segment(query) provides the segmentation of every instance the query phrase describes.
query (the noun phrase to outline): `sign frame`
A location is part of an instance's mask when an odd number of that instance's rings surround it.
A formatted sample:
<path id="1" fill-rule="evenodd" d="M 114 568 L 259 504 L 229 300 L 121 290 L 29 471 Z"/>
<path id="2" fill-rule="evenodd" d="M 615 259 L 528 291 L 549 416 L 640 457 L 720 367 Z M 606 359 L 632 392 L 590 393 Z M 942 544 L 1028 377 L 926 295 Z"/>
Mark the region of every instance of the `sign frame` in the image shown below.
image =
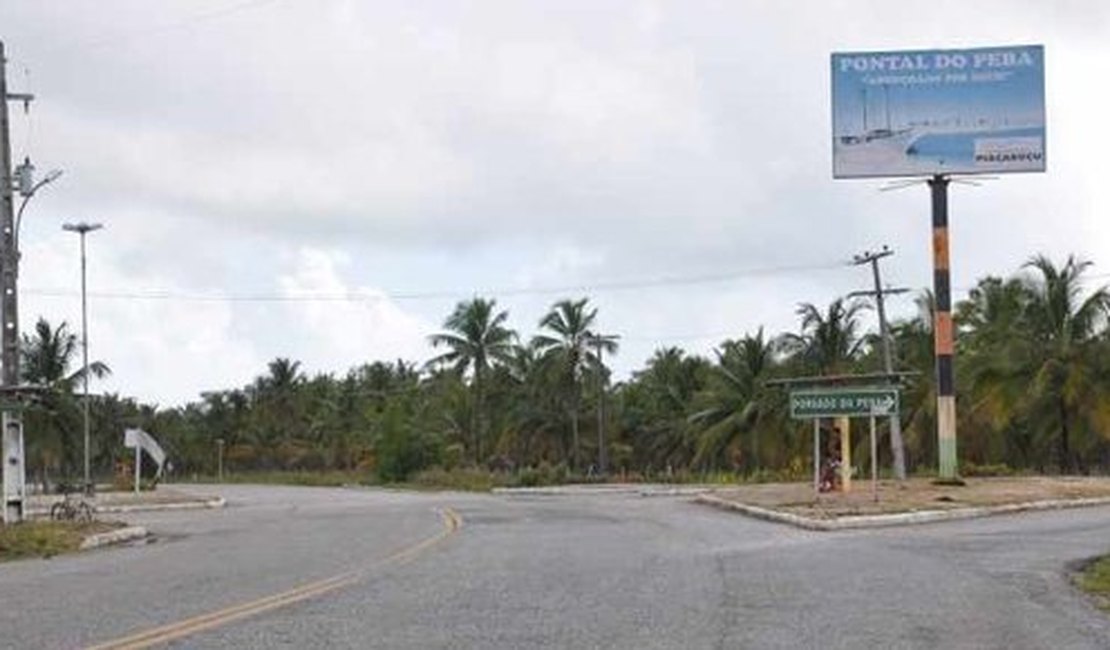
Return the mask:
<path id="1" fill-rule="evenodd" d="M 791 418 L 797 420 L 814 420 L 847 417 L 869 417 L 898 415 L 900 411 L 900 392 L 897 387 L 889 387 L 805 389 L 790 391 L 788 398 Z M 836 400 L 836 405 L 827 409 L 814 409 L 801 412 L 794 400 L 805 397 Z M 876 409 L 876 404 L 849 404 L 847 400 L 854 397 L 857 402 L 859 398 L 878 400 L 888 399 L 893 402 Z"/>
<path id="2" fill-rule="evenodd" d="M 947 49 L 833 52 L 830 56 L 831 162 L 833 179 L 912 177 L 957 174 L 1039 173 L 1047 170 L 1047 123 L 1045 107 L 1045 57 L 1043 44 Z"/>

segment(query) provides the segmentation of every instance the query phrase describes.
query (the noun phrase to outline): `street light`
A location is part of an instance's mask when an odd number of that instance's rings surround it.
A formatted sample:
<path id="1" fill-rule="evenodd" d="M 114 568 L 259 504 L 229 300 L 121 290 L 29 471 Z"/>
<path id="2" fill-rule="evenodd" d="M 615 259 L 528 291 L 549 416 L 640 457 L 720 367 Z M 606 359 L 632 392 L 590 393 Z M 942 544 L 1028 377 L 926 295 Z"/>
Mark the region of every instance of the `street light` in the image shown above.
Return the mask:
<path id="1" fill-rule="evenodd" d="M 86 493 L 91 493 L 92 489 L 90 474 L 90 454 L 89 396 L 88 398 L 89 378 L 88 346 L 87 307 L 86 278 L 86 247 L 85 240 L 87 233 L 103 228 L 101 223 L 78 222 L 63 224 L 63 230 L 80 234 L 81 245 L 81 286 L 82 308 L 82 330 L 84 403 L 83 414 L 84 444 L 84 484 Z"/>
<path id="2" fill-rule="evenodd" d="M 64 173 L 59 169 L 50 170 L 39 182 L 33 182 L 34 166 L 27 157 L 16 171 L 18 182 L 19 192 L 22 197 L 15 221 L 14 238 L 15 249 L 18 255 L 19 247 L 19 234 L 23 212 L 29 202 L 40 188 L 58 179 Z"/>

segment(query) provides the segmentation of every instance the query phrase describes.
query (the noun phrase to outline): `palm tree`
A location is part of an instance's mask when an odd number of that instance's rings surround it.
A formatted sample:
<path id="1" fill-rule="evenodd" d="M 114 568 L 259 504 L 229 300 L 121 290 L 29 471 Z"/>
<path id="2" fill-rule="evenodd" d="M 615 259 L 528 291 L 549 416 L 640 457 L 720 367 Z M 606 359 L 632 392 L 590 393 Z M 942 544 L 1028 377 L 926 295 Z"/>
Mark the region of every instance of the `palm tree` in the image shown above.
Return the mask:
<path id="1" fill-rule="evenodd" d="M 40 404 L 35 407 L 30 428 L 51 431 L 58 444 L 62 463 L 67 471 L 72 471 L 76 465 L 76 404 L 72 390 L 84 378 L 84 367 L 70 373 L 69 369 L 78 350 L 78 337 L 70 331 L 64 322 L 54 329 L 46 319 L 39 318 L 31 335 L 22 335 L 21 358 L 21 373 L 23 382 L 46 388 Z M 109 367 L 99 360 L 89 363 L 88 370 L 93 377 L 101 378 L 111 373 Z M 40 447 L 40 460 L 46 461 L 47 449 Z"/>
<path id="2" fill-rule="evenodd" d="M 618 394 L 622 405 L 622 428 L 633 436 L 633 444 L 642 463 L 649 467 L 662 466 L 688 465 L 696 453 L 696 443 L 691 434 L 693 429 L 689 416 L 690 405 L 701 391 L 705 390 L 711 370 L 710 362 L 699 356 L 689 356 L 679 348 L 669 347 L 656 350 L 643 369 L 633 374 L 632 380 L 623 386 Z"/>
<path id="3" fill-rule="evenodd" d="M 482 460 L 482 448 L 485 393 L 485 380 L 492 365 L 503 363 L 511 357 L 516 340 L 516 333 L 505 326 L 508 316 L 508 311 L 495 311 L 496 300 L 475 297 L 471 300 L 459 303 L 444 324 L 445 332 L 434 334 L 429 339 L 434 347 L 447 347 L 448 351 L 428 362 L 431 366 L 450 365 L 461 375 L 470 370 L 473 379 L 471 387 L 474 406 L 472 413 L 472 434 L 474 441 L 475 461 L 480 464 Z"/>
<path id="4" fill-rule="evenodd" d="M 842 298 L 832 301 L 824 313 L 811 303 L 801 303 L 795 312 L 801 317 L 801 334 L 787 333 L 780 338 L 780 349 L 792 355 L 794 359 L 823 376 L 845 374 L 859 357 L 866 339 L 859 335 L 859 312 L 866 308 L 864 303 L 854 301 L 846 304 Z M 849 418 L 836 418 L 840 423 L 837 427 L 843 432 L 848 432 Z M 850 436 L 845 433 L 841 439 L 842 447 L 850 442 Z M 848 470 L 848 465 L 844 465 L 842 472 Z"/>
<path id="5" fill-rule="evenodd" d="M 1061 471 L 1074 471 L 1075 463 L 1071 436 L 1074 428 L 1084 425 L 1077 417 L 1092 399 L 1104 399 L 1099 392 L 1089 390 L 1092 377 L 1099 371 L 1091 367 L 1092 351 L 1103 329 L 1110 306 L 1110 294 L 1106 287 L 1101 287 L 1083 298 L 1082 277 L 1092 263 L 1069 256 L 1063 267 L 1058 269 L 1046 256 L 1037 255 L 1024 266 L 1036 270 L 1041 275 L 1026 282 L 1029 295 L 1027 318 L 1032 340 L 1030 364 L 1032 383 L 1030 387 L 1033 397 L 1046 405 L 1039 413 L 1045 422 L 1052 422 L 1058 431 L 1058 462 Z"/>
<path id="6" fill-rule="evenodd" d="M 554 304 L 551 309 L 539 322 L 540 329 L 551 333 L 538 335 L 533 338 L 533 345 L 558 368 L 566 394 L 572 434 L 571 454 L 571 470 L 577 469 L 579 465 L 579 409 L 581 398 L 581 380 L 584 369 L 588 366 L 597 366 L 599 361 L 594 349 L 610 353 L 616 353 L 617 343 L 610 337 L 599 337 L 590 329 L 597 318 L 597 308 L 588 308 L 588 298 L 576 300 L 562 300 Z"/>
<path id="7" fill-rule="evenodd" d="M 690 417 L 690 422 L 699 428 L 694 463 L 706 468 L 715 468 L 724 456 L 740 454 L 744 468 L 750 471 L 761 466 L 759 438 L 762 429 L 775 411 L 774 395 L 765 389 L 764 382 L 774 364 L 774 341 L 765 338 L 762 327 L 755 335 L 745 335 L 742 339 L 725 341 L 716 352 L 717 363 L 713 368 L 706 390 L 699 393 L 695 401 L 697 410 Z M 741 441 L 746 436 L 749 442 L 747 450 L 741 450 Z"/>
<path id="8" fill-rule="evenodd" d="M 1104 377 L 1099 364 L 1104 360 L 1106 319 L 1110 306 L 1110 292 L 1103 286 L 1085 296 L 1081 280 L 1091 264 L 1071 256 L 1059 267 L 1040 254 L 1023 265 L 1035 273 L 1007 281 L 994 278 L 984 278 L 961 306 L 963 369 L 973 397 L 971 415 L 981 427 L 986 426 L 1003 436 L 994 446 L 1016 447 L 1022 463 L 1042 458 L 1053 445 L 1059 471 L 1070 472 L 1076 470 L 1077 445 L 1093 446 L 1092 434 L 1110 411 L 1110 400 L 1099 386 Z"/>
<path id="9" fill-rule="evenodd" d="M 36 322 L 33 335 L 23 334 L 20 369 L 23 380 L 29 384 L 70 391 L 75 384 L 84 378 L 84 369 L 80 368 L 68 375 L 69 368 L 77 351 L 78 339 L 76 335 L 69 332 L 67 323 L 63 322 L 55 330 L 45 319 L 41 318 Z M 112 373 L 107 365 L 99 361 L 94 361 L 89 364 L 89 371 L 93 377 L 102 378 Z"/>
<path id="10" fill-rule="evenodd" d="M 969 291 L 968 298 L 957 305 L 956 316 L 959 338 L 957 377 L 958 397 L 964 406 L 960 411 L 962 457 L 971 462 L 986 463 L 999 458 L 1019 459 L 1023 465 L 1035 458 L 1032 432 L 1026 425 L 1023 406 L 1028 387 L 1027 360 L 1033 343 L 1026 320 L 1031 295 L 1025 282 L 1018 278 L 1004 279 L 989 276 L 982 279 Z"/>
<path id="11" fill-rule="evenodd" d="M 305 382 L 305 378 L 300 370 L 301 366 L 300 362 L 280 357 L 268 362 L 268 375 L 257 380 L 262 408 L 256 410 L 261 421 L 261 432 L 267 444 L 265 451 L 282 464 L 289 465 L 288 461 L 293 461 L 300 453 L 296 440 L 305 427 L 301 399 L 302 393 L 300 389 Z"/>
<path id="12" fill-rule="evenodd" d="M 782 349 L 794 354 L 822 375 L 838 374 L 844 372 L 857 358 L 865 341 L 859 334 L 859 312 L 867 307 L 861 302 L 844 303 L 843 299 L 835 299 L 823 313 L 811 303 L 801 303 L 796 312 L 801 318 L 801 334 L 784 334 L 781 340 Z"/>

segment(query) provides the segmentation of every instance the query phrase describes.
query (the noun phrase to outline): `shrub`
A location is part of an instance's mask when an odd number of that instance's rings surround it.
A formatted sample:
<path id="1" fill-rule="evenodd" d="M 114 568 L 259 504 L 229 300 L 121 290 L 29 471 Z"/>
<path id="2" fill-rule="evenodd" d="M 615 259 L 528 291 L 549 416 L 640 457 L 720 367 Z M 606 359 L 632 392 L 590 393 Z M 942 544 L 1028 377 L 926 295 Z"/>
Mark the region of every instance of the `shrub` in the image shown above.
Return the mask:
<path id="1" fill-rule="evenodd" d="M 1012 476 L 1016 474 L 1015 470 L 1004 463 L 994 464 L 985 464 L 979 465 L 972 463 L 966 463 L 961 467 L 960 474 L 965 477 L 1001 477 Z"/>
<path id="2" fill-rule="evenodd" d="M 381 434 L 376 449 L 378 477 L 385 482 L 402 482 L 415 472 L 433 466 L 439 462 L 442 450 L 436 438 L 414 427 L 397 406 L 391 404 L 383 414 Z"/>

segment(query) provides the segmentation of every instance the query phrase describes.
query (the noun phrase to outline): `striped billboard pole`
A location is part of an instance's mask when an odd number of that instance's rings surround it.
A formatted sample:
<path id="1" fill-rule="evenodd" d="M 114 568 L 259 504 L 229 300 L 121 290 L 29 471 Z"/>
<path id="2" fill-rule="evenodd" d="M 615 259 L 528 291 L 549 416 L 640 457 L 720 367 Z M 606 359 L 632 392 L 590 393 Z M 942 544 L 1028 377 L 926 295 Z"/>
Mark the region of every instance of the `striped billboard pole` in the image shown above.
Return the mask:
<path id="1" fill-rule="evenodd" d="M 957 480 L 957 458 L 956 413 L 953 360 L 954 356 L 954 338 L 951 298 L 947 192 L 950 179 L 943 175 L 935 175 L 928 182 L 931 190 L 932 208 L 935 312 L 934 319 L 939 477 L 943 480 Z"/>

